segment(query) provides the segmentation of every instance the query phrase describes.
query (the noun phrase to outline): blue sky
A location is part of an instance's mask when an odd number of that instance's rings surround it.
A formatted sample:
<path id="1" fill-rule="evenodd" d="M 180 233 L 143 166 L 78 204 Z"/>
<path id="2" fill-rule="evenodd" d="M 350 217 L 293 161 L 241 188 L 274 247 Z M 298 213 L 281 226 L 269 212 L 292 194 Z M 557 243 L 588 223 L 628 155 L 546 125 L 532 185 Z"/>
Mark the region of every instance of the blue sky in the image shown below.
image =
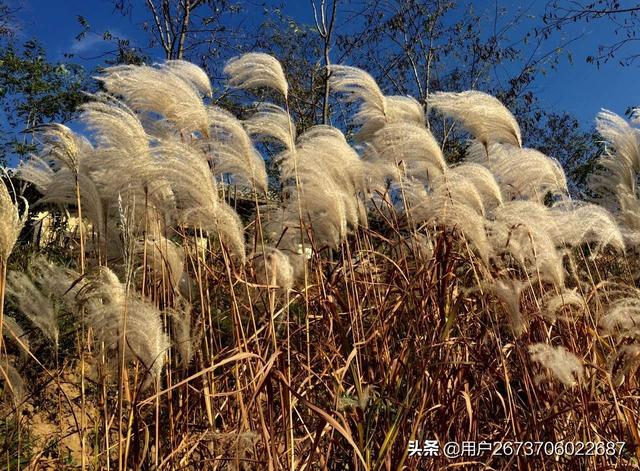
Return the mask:
<path id="1" fill-rule="evenodd" d="M 549 70 L 546 76 L 536 82 L 535 90 L 547 110 L 567 111 L 575 115 L 585 127 L 590 126 L 596 113 L 603 107 L 622 114 L 628 106 L 640 104 L 637 85 L 639 76 L 637 66 L 622 67 L 615 61 L 602 65 L 599 69 L 585 61 L 586 56 L 595 52 L 599 44 L 614 39 L 612 24 L 605 22 L 591 22 L 577 25 L 566 31 L 565 37 L 581 34 L 582 38 L 570 46 L 574 59 L 572 64 L 563 58 L 557 70 Z M 110 49 L 99 35 L 89 34 L 80 43 L 74 39 L 81 29 L 76 16 L 81 15 L 87 19 L 95 31 L 109 30 L 116 35 L 130 40 L 137 45 L 145 45 L 146 37 L 140 30 L 142 0 L 133 0 L 134 8 L 130 17 L 125 17 L 114 11 L 113 4 L 110 0 L 14 0 L 22 5 L 16 26 L 19 39 L 37 38 L 42 42 L 53 60 L 62 60 L 65 53 L 74 53 L 77 61 L 90 69 L 102 61 L 101 55 Z M 472 3 L 477 12 L 487 12 L 487 19 L 499 1 L 497 6 L 512 9 L 516 7 L 528 8 L 533 18 L 528 18 L 512 31 L 517 35 L 539 21 L 538 15 L 542 10 L 547 0 L 521 1 L 480 0 Z M 284 1 L 283 11 L 288 15 L 301 22 L 311 22 L 313 18 L 309 0 Z M 248 20 L 262 21 L 262 4 L 275 5 L 283 2 L 250 0 L 245 4 L 255 17 Z M 561 44 L 563 37 L 557 36 L 554 40 Z"/>

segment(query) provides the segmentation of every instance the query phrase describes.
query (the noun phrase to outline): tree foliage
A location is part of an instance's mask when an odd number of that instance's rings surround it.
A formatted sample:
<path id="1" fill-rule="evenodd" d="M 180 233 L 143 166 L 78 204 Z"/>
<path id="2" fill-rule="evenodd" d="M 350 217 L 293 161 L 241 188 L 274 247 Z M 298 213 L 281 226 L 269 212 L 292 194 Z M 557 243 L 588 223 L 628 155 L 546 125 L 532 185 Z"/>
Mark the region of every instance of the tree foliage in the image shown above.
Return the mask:
<path id="1" fill-rule="evenodd" d="M 0 95 L 3 116 L 0 120 L 0 160 L 10 160 L 12 156 L 22 157 L 32 151 L 33 145 L 27 131 L 35 126 L 52 121 L 67 121 L 72 117 L 77 105 L 84 101 L 85 76 L 83 68 L 77 65 L 48 61 L 44 48 L 36 40 L 29 40 L 21 48 L 10 44 L 0 50 Z"/>

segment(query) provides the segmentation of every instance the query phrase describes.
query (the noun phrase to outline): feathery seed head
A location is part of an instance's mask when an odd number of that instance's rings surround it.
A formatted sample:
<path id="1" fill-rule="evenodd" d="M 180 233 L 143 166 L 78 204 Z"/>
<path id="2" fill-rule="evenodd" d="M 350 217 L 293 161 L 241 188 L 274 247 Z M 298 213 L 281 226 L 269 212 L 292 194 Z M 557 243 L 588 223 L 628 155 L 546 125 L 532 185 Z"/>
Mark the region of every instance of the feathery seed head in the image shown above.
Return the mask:
<path id="1" fill-rule="evenodd" d="M 243 89 L 250 89 L 263 87 L 270 88 L 281 93 L 286 100 L 288 93 L 288 84 L 281 64 L 277 59 L 270 55 L 263 53 L 249 53 L 236 57 L 228 61 L 224 68 L 224 73 L 229 76 L 228 82 L 231 87 Z"/>
<path id="2" fill-rule="evenodd" d="M 6 261 L 13 249 L 20 233 L 26 221 L 28 214 L 28 203 L 24 200 L 25 207 L 21 215 L 18 207 L 11 198 L 7 187 L 3 179 L 0 178 L 0 260 Z"/>
<path id="3" fill-rule="evenodd" d="M 584 378 L 584 368 L 580 359 L 575 355 L 562 346 L 554 347 L 544 343 L 537 343 L 529 346 L 529 351 L 532 361 L 541 364 L 553 377 L 557 379 L 567 387 L 573 387 Z"/>
<path id="4" fill-rule="evenodd" d="M 445 116 L 459 122 L 465 129 L 486 146 L 495 143 L 511 144 L 518 147 L 522 147 L 521 132 L 519 126 L 512 113 L 496 98 L 486 93 L 474 90 L 457 93 L 445 92 L 438 92 L 429 96 L 429 107 L 435 109 Z"/>

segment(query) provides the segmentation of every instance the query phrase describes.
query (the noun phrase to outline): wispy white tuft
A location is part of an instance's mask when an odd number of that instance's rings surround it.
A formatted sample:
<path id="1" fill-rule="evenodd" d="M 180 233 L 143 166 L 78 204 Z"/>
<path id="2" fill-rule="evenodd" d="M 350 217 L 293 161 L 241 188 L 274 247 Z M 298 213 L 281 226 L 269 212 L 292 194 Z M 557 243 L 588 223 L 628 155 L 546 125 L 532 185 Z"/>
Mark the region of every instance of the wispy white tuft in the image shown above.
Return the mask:
<path id="1" fill-rule="evenodd" d="M 267 175 L 264 160 L 260 154 L 254 147 L 248 134 L 240 121 L 227 111 L 217 107 L 209 107 L 208 111 L 211 124 L 208 137 L 200 143 L 202 150 L 208 154 L 213 165 L 213 169 L 216 174 L 231 174 L 263 192 L 267 190 Z"/>
<path id="2" fill-rule="evenodd" d="M 496 98 L 483 92 L 473 90 L 457 93 L 439 92 L 429 96 L 429 106 L 435 109 L 444 115 L 458 122 L 478 140 L 486 146 L 496 143 L 504 143 L 522 147 L 521 132 L 519 126 L 511 112 Z"/>
<path id="3" fill-rule="evenodd" d="M 481 199 L 484 210 L 491 210 L 503 203 L 502 192 L 493 174 L 485 167 L 479 164 L 468 162 L 452 167 L 448 172 L 449 175 L 455 175 L 460 177 L 473 184 Z"/>
<path id="4" fill-rule="evenodd" d="M 330 87 L 334 90 L 346 94 L 347 101 L 363 100 L 369 109 L 368 113 L 372 113 L 374 109 L 377 115 L 386 116 L 386 104 L 384 96 L 374 79 L 366 72 L 356 67 L 340 65 L 332 65 L 330 68 Z"/>
<path id="5" fill-rule="evenodd" d="M 204 70 L 196 65 L 190 62 L 182 60 L 169 60 L 160 65 L 160 69 L 165 69 L 174 74 L 189 82 L 202 94 L 211 97 L 212 95 L 212 90 L 210 81 L 208 76 Z"/>
<path id="6" fill-rule="evenodd" d="M 261 103 L 258 107 L 256 112 L 248 119 L 243 122 L 248 134 L 260 142 L 275 142 L 284 146 L 287 150 L 291 151 L 295 148 L 296 130 L 287 111 L 276 105 L 268 103 Z"/>
<path id="7" fill-rule="evenodd" d="M 180 365 L 183 367 L 188 367 L 194 355 L 193 346 L 193 340 L 191 332 L 191 305 L 187 303 L 180 303 L 185 305 L 182 305 L 177 308 L 168 310 L 167 312 L 169 317 L 171 327 L 170 332 L 171 339 L 180 357 Z"/>
<path id="8" fill-rule="evenodd" d="M 495 209 L 494 218 L 488 225 L 488 234 L 494 251 L 498 254 L 508 254 L 524 268 L 528 271 L 531 276 L 559 286 L 564 286 L 565 271 L 562 261 L 562 255 L 558 249 L 558 243 L 560 230 L 554 219 L 550 217 L 546 207 L 534 201 L 512 201 Z"/>
<path id="9" fill-rule="evenodd" d="M 448 179 L 442 178 L 437 184 L 434 190 L 430 195 L 422 182 L 415 180 L 406 180 L 402 182 L 401 191 L 404 196 L 412 218 L 415 223 L 429 223 L 441 225 L 450 230 L 458 230 L 469 243 L 470 247 L 478 253 L 483 261 L 488 262 L 491 252 L 491 248 L 485 232 L 485 220 L 482 214 L 482 203 L 479 195 L 472 184 L 465 182 L 453 192 Z M 459 182 L 463 177 L 456 177 Z"/>
<path id="10" fill-rule="evenodd" d="M 118 362 L 119 354 L 124 348 L 125 361 L 130 362 L 140 361 L 151 378 L 157 378 L 163 370 L 165 353 L 169 345 L 168 340 L 163 330 L 160 313 L 156 307 L 140 298 L 127 293 L 125 287 L 111 270 L 105 267 L 100 267 L 88 275 L 86 281 L 77 295 L 79 306 L 85 309 L 85 321 L 92 329 L 97 341 L 97 345 L 103 345 L 107 352 L 115 352 L 106 357 Z"/>
<path id="11" fill-rule="evenodd" d="M 580 359 L 562 346 L 554 347 L 544 343 L 537 343 L 529 346 L 529 351 L 532 361 L 541 364 L 551 375 L 562 383 L 567 387 L 573 387 L 584 378 L 584 368 Z"/>
<path id="12" fill-rule="evenodd" d="M 547 318 L 554 320 L 558 318 L 565 318 L 560 316 L 560 312 L 565 311 L 566 308 L 572 308 L 572 312 L 579 313 L 581 314 L 587 307 L 586 302 L 582 295 L 576 291 L 576 288 L 571 290 L 564 290 L 559 293 L 551 292 L 547 294 L 543 300 L 543 303 L 545 307 L 544 314 Z"/>
<path id="13" fill-rule="evenodd" d="M 56 345 L 58 344 L 59 332 L 57 321 L 57 314 L 50 294 L 36 286 L 26 273 L 13 271 L 9 271 L 7 275 L 7 293 L 9 297 L 13 299 L 21 313 L 27 317 L 33 325 L 37 327 L 48 338 Z"/>
<path id="14" fill-rule="evenodd" d="M 359 110 L 353 118 L 353 123 L 360 128 L 356 135 L 356 141 L 363 142 L 372 140 L 375 133 L 388 124 L 397 123 L 410 123 L 425 127 L 426 120 L 423 106 L 414 98 L 406 96 L 384 96 L 374 79 L 367 72 L 355 67 L 340 65 L 331 65 L 330 86 L 333 90 L 345 94 L 346 101 L 351 102 L 358 100 L 362 100 Z"/>
<path id="15" fill-rule="evenodd" d="M 235 211 L 223 202 L 219 201 L 217 186 L 205 155 L 196 148 L 177 141 L 164 142 L 156 150 L 159 160 L 158 164 L 162 169 L 165 177 L 171 186 L 176 198 L 176 218 L 180 223 L 195 229 L 201 229 L 218 235 L 228 246 L 232 252 L 236 254 L 244 261 L 245 255 L 243 225 Z"/>
<path id="16" fill-rule="evenodd" d="M 13 364 L 6 360 L 0 361 L 0 378 L 4 383 L 4 389 L 7 394 L 5 395 L 11 397 L 14 407 L 19 407 L 24 401 L 27 390 L 25 382 L 20 374 Z"/>
<path id="17" fill-rule="evenodd" d="M 224 68 L 224 73 L 229 76 L 228 82 L 231 87 L 245 89 L 262 88 L 260 87 L 270 88 L 279 92 L 286 98 L 288 94 L 288 84 L 281 65 L 279 61 L 272 56 L 264 53 L 249 53 L 236 57 L 228 61 Z"/>
<path id="18" fill-rule="evenodd" d="M 191 73 L 185 77 L 177 75 L 171 68 L 159 68 L 147 66 L 124 65 L 107 68 L 97 79 L 102 82 L 107 90 L 112 94 L 122 98 L 129 107 L 138 112 L 151 112 L 156 113 L 175 124 L 178 130 L 186 136 L 193 132 L 206 133 L 209 124 L 206 108 L 202 99 L 201 93 L 192 81 Z"/>
<path id="19" fill-rule="evenodd" d="M 471 162 L 478 163 L 488 168 L 494 175 L 506 200 L 519 199 L 536 200 L 543 203 L 547 194 L 568 194 L 566 177 L 560 164 L 555 160 L 535 150 L 506 145 L 496 144 L 485 147 L 477 142 L 467 150 L 467 159 Z"/>
<path id="20" fill-rule="evenodd" d="M 599 326 L 604 334 L 616 337 L 620 339 L 626 337 L 640 339 L 640 298 L 635 296 L 622 298 L 612 303 L 609 307 L 606 314 L 599 320 Z"/>
<path id="21" fill-rule="evenodd" d="M 281 250 L 271 247 L 265 247 L 264 250 L 252 255 L 251 261 L 256 277 L 258 283 L 270 287 L 277 287 L 286 290 L 292 289 L 294 278 L 294 271 L 288 257 Z"/>
<path id="22" fill-rule="evenodd" d="M 0 177 L 0 260 L 6 261 L 13 249 L 20 233 L 26 221 L 28 214 L 28 206 L 25 199 L 25 208 L 21 214 L 18 207 L 14 202 L 10 195 L 7 186 Z"/>
<path id="23" fill-rule="evenodd" d="M 570 201 L 564 201 L 555 204 L 549 213 L 560 229 L 559 234 L 559 241 L 568 247 L 594 243 L 593 254 L 598 254 L 603 247 L 608 246 L 620 251 L 624 251 L 625 247 L 624 237 L 612 215 L 604 208 L 592 204 Z"/>
<path id="24" fill-rule="evenodd" d="M 443 154 L 439 145 L 429 130 L 422 126 L 410 123 L 396 123 L 386 125 L 375 134 L 371 144 L 375 149 L 377 157 L 381 160 L 399 165 L 405 175 L 420 178 L 427 181 L 435 176 L 442 174 L 446 168 Z"/>
<path id="25" fill-rule="evenodd" d="M 520 300 L 522 292 L 527 285 L 523 282 L 514 278 L 500 278 L 484 284 L 481 287 L 494 295 L 503 305 L 508 316 L 509 325 L 516 336 L 519 336 L 526 331 L 527 325 L 520 308 Z"/>

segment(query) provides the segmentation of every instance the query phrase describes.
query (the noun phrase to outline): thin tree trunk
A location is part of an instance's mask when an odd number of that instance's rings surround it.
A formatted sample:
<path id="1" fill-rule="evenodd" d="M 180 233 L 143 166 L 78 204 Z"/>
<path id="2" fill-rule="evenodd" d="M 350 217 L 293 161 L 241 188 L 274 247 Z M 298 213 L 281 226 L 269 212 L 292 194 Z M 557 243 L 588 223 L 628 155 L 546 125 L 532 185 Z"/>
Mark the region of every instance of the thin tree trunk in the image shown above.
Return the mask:
<path id="1" fill-rule="evenodd" d="M 184 5 L 184 13 L 180 31 L 179 44 L 177 54 L 177 59 L 182 59 L 184 52 L 184 45 L 187 33 L 190 20 L 191 5 L 190 0 L 185 0 Z"/>
<path id="2" fill-rule="evenodd" d="M 324 43 L 324 61 L 325 71 L 322 116 L 322 121 L 324 125 L 329 125 L 329 95 L 330 89 L 329 85 L 330 69 L 330 58 L 331 40 L 332 32 L 334 27 L 337 7 L 337 0 L 332 1 L 331 16 L 327 26 L 327 16 L 325 0 L 322 0 L 320 7 L 321 19 L 319 22 L 314 0 L 312 0 L 312 6 L 317 30 Z"/>

